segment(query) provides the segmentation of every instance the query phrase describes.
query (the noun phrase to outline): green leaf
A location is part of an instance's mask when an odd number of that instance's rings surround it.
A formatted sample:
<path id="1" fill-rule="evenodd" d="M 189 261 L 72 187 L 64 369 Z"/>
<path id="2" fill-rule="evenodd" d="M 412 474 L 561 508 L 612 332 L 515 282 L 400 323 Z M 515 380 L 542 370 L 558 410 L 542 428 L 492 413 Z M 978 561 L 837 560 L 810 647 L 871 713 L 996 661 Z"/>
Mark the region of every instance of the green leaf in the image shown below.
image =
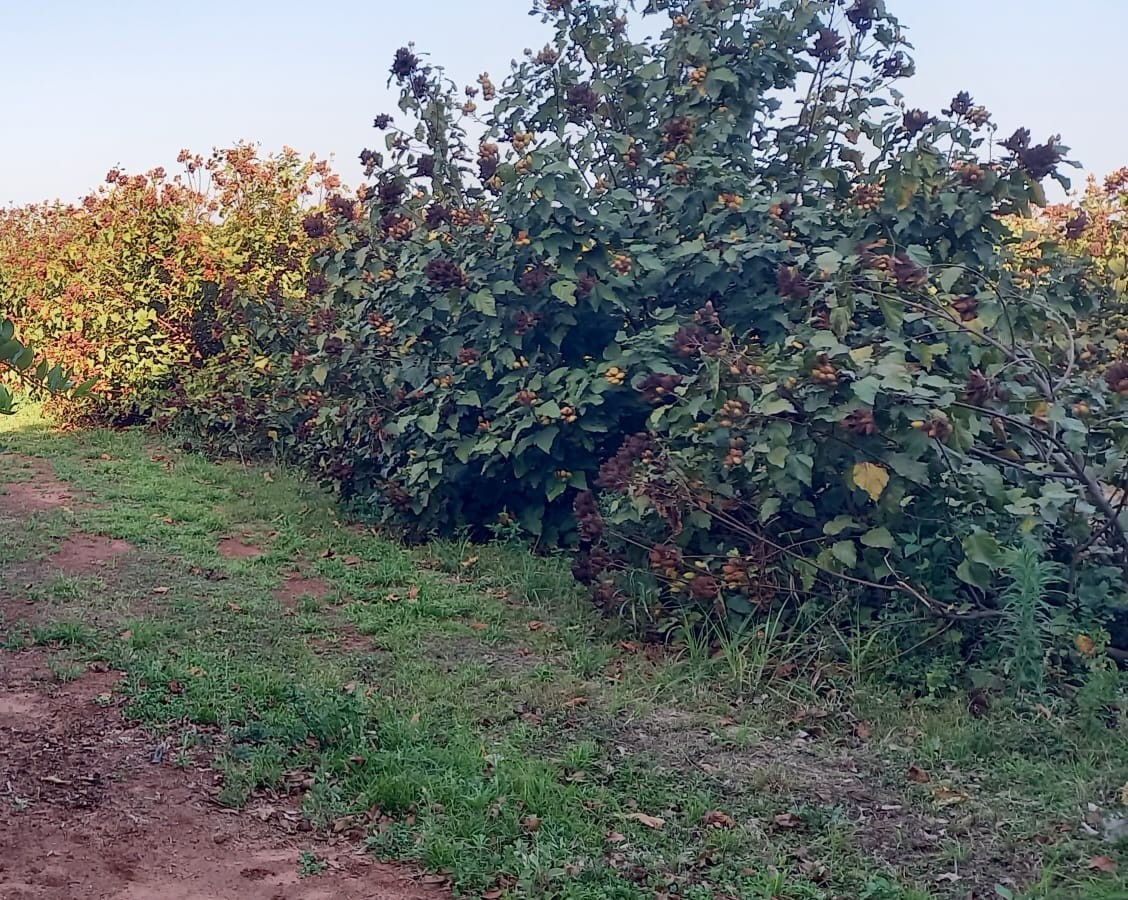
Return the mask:
<path id="1" fill-rule="evenodd" d="M 790 400 L 776 396 L 775 397 L 765 398 L 756 406 L 756 412 L 766 416 L 774 416 L 786 413 L 795 413 L 795 408 Z"/>
<path id="2" fill-rule="evenodd" d="M 831 549 L 833 556 L 840 562 L 849 568 L 855 567 L 857 563 L 857 549 L 855 543 L 849 540 L 844 540 L 835 543 Z"/>
<path id="3" fill-rule="evenodd" d="M 962 581 L 985 590 L 990 588 L 992 581 L 990 569 L 984 566 L 965 559 L 958 566 L 956 572 L 957 577 Z"/>
<path id="4" fill-rule="evenodd" d="M 777 514 L 781 507 L 781 500 L 777 497 L 771 497 L 764 501 L 760 506 L 759 519 L 760 523 L 765 523 Z"/>
<path id="5" fill-rule="evenodd" d="M 533 443 L 545 453 L 550 453 L 554 441 L 559 432 L 559 427 L 555 425 L 549 425 L 539 430 L 533 437 Z"/>
<path id="6" fill-rule="evenodd" d="M 878 297 L 877 302 L 879 307 L 886 322 L 887 327 L 895 331 L 900 331 L 903 325 L 904 319 L 904 308 L 901 304 L 883 297 Z"/>
<path id="7" fill-rule="evenodd" d="M 964 273 L 964 271 L 961 267 L 950 266 L 941 270 L 939 277 L 939 283 L 942 290 L 946 293 L 950 293 L 957 282 Z"/>
<path id="8" fill-rule="evenodd" d="M 823 527 L 824 534 L 831 536 L 835 536 L 852 527 L 856 526 L 856 521 L 853 517 L 846 515 L 841 515 L 827 522 Z"/>
<path id="9" fill-rule="evenodd" d="M 868 547 L 891 549 L 895 546 L 895 541 L 891 533 L 885 527 L 878 527 L 869 531 L 861 537 L 861 543 Z"/>
<path id="10" fill-rule="evenodd" d="M 497 310 L 495 297 L 490 293 L 486 291 L 478 291 L 471 294 L 468 299 L 471 306 L 476 310 L 486 316 L 497 317 Z"/>
<path id="11" fill-rule="evenodd" d="M 327 379 L 329 372 L 329 366 L 326 364 L 318 364 L 312 371 L 312 376 L 317 384 L 323 386 Z"/>
<path id="12" fill-rule="evenodd" d="M 550 289 L 552 294 L 558 299 L 570 306 L 575 306 L 577 301 L 576 297 L 577 283 L 567 280 L 561 280 L 553 283 Z"/>
<path id="13" fill-rule="evenodd" d="M 998 570 L 1006 563 L 1006 555 L 995 537 L 980 529 L 976 529 L 962 541 L 962 546 L 967 557 L 971 561 L 992 570 Z"/>

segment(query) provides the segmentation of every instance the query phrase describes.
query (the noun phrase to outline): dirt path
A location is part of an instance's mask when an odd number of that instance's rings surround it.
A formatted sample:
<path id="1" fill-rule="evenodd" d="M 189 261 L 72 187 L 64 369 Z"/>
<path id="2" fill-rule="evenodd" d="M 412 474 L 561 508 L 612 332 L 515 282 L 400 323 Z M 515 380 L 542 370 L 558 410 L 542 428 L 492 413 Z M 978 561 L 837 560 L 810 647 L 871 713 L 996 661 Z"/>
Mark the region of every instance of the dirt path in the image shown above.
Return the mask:
<path id="1" fill-rule="evenodd" d="M 290 806 L 235 812 L 217 805 L 215 775 L 202 756 L 185 756 L 124 718 L 114 691 L 122 675 L 99 663 L 67 682 L 51 671 L 49 656 L 40 650 L 0 651 L 0 897 L 4 900 L 153 900 L 422 900 L 449 896 L 449 892 L 401 868 L 377 863 L 357 845 L 313 834 L 297 809 Z M 0 513 L 11 519 L 74 502 L 69 487 L 39 467 L 33 483 L 8 485 Z M 106 560 L 131 550 L 128 544 L 72 534 L 56 554 L 38 565 L 43 571 L 88 572 Z M 0 622 L 27 621 L 31 610 L 19 591 L 0 591 Z M 34 581 L 34 567 L 20 566 L 18 583 Z M 13 585 L 13 568 L 0 581 Z"/>

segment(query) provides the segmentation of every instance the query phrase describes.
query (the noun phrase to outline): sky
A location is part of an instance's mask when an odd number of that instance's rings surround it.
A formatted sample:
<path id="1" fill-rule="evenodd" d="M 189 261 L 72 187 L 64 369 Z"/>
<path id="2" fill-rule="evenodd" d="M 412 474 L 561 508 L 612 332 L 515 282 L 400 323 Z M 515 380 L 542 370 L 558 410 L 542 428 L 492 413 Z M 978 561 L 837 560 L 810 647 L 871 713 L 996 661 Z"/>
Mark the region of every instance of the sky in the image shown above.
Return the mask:
<path id="1" fill-rule="evenodd" d="M 382 111 L 395 112 L 393 94 L 385 86 L 394 49 L 411 41 L 460 83 L 471 83 L 485 70 L 499 82 L 525 47 L 540 48 L 551 36 L 550 26 L 527 14 L 531 0 L 305 0 L 194 0 L 190 3 L 161 0 L 0 0 L 0 92 L 5 128 L 0 131 L 0 205 L 53 199 L 76 200 L 100 183 L 114 165 L 135 173 L 161 165 L 173 171 L 181 147 L 202 153 L 246 138 L 268 151 L 287 146 L 332 159 L 348 185 L 363 183 L 357 155 L 364 146 L 383 147 L 371 120 Z M 1003 137 L 1023 125 L 1040 141 L 1058 132 L 1087 171 L 1103 175 L 1128 163 L 1128 116 L 1123 115 L 1123 87 L 1128 78 L 1128 0 L 962 0 L 886 0 L 914 43 L 918 74 L 901 85 L 909 105 L 937 111 L 959 90 L 967 90 L 993 113 Z"/>

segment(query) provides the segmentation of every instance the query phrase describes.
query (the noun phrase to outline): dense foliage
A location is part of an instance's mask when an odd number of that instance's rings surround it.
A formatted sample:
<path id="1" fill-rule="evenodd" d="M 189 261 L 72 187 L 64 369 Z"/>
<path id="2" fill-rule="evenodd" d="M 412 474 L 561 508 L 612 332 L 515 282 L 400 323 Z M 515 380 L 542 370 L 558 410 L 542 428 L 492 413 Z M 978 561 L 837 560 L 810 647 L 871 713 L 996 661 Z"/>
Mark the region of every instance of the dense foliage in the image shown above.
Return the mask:
<path id="1" fill-rule="evenodd" d="M 52 365 L 47 361 L 38 357 L 34 349 L 25 345 L 17 334 L 14 323 L 8 318 L 0 317 L 0 415 L 9 415 L 15 412 L 15 393 L 45 393 L 52 395 L 69 394 L 72 398 L 77 397 L 82 386 L 74 383 L 69 373 L 59 365 Z"/>
<path id="2" fill-rule="evenodd" d="M 991 635 L 977 624 L 1001 617 L 1007 545 L 1032 543 L 1069 572 L 1068 610 L 1056 605 L 1057 645 L 1068 653 L 1070 631 L 1100 632 L 1119 608 L 1127 544 L 1112 505 L 1124 465 L 1119 392 L 1076 365 L 1078 317 L 1097 315 L 1100 299 L 1077 260 L 1054 252 L 1029 265 L 1007 222 L 1045 201 L 1040 181 L 1057 173 L 1067 149 L 1019 130 L 999 143 L 989 114 L 961 91 L 938 116 L 904 106 L 892 85 L 913 71 L 896 24 L 878 3 L 655 3 L 647 11 L 666 22 L 656 39 L 631 41 L 622 11 L 606 3 L 548 3 L 556 38 L 496 86 L 486 74 L 460 98 L 438 70 L 404 47 L 393 64 L 406 124 L 386 115 L 387 153 L 365 152 L 379 177 L 359 221 L 342 221 L 320 263 L 328 284 L 324 333 L 293 358 L 306 389 L 294 439 L 321 470 L 401 524 L 418 531 L 508 526 L 584 548 L 576 570 L 604 604 L 661 623 L 679 621 L 687 607 L 742 618 L 794 599 L 833 596 L 844 586 L 867 598 L 862 617 L 936 616 L 946 639 L 972 649 Z"/>
<path id="3" fill-rule="evenodd" d="M 1123 279 L 1123 255 L 1077 252 L 1084 228 L 1028 218 L 1045 200 L 1041 182 L 1060 175 L 1067 148 L 1020 128 L 1000 141 L 990 113 L 960 91 L 942 112 L 909 107 L 898 85 L 914 71 L 900 27 L 879 0 L 652 0 L 644 11 L 653 37 L 632 40 L 628 11 L 612 1 L 545 0 L 540 9 L 553 37 L 496 85 L 487 73 L 462 92 L 409 46 L 392 63 L 401 109 L 376 118 L 387 145 L 361 154 L 374 179 L 357 200 L 333 196 L 324 208 L 298 209 L 309 170 L 280 164 L 295 189 L 256 194 L 243 186 L 198 217 L 182 183 L 125 179 L 91 200 L 90 217 L 37 208 L 8 217 L 22 241 L 46 232 L 60 248 L 29 280 L 0 273 L 0 287 L 58 348 L 96 357 L 114 402 L 148 403 L 204 432 L 211 447 L 267 448 L 305 462 L 364 507 L 413 533 L 515 531 L 579 550 L 576 571 L 603 605 L 656 629 L 709 615 L 728 622 L 849 620 L 895 639 L 912 622 L 911 644 L 945 640 L 955 659 L 1023 655 L 1025 670 L 1075 662 L 1128 635 L 1123 603 L 1128 547 L 1124 526 L 1127 370 L 1119 343 L 1104 344 L 1107 366 L 1086 365 L 1090 330 L 1109 310 L 1108 274 Z M 1015 612 L 1013 559 L 1037 568 L 1046 606 L 1038 616 Z M 69 302 L 66 323 L 52 323 L 40 285 Z M 129 277 L 98 280 L 120 258 Z M 1107 214 L 1101 227 L 1121 235 L 1120 217 Z M 122 207 L 134 229 L 113 227 Z M 234 165 L 216 156 L 212 178 Z M 1119 203 L 1107 191 L 1087 204 Z"/>
<path id="4" fill-rule="evenodd" d="M 104 185 L 77 205 L 45 204 L 0 211 L 0 307 L 18 323 L 25 338 L 46 355 L 85 379 L 97 380 L 88 399 L 69 413 L 119 421 L 147 418 L 185 371 L 199 367 L 216 353 L 226 335 L 242 329 L 241 311 L 226 302 L 236 295 L 258 297 L 257 306 L 275 304 L 303 290 L 309 252 L 300 224 L 309 201 L 336 181 L 325 164 L 302 159 L 292 151 L 261 160 L 252 146 L 242 145 L 204 157 L 181 153 L 185 174 L 171 178 L 162 168 L 134 177 L 113 169 Z"/>

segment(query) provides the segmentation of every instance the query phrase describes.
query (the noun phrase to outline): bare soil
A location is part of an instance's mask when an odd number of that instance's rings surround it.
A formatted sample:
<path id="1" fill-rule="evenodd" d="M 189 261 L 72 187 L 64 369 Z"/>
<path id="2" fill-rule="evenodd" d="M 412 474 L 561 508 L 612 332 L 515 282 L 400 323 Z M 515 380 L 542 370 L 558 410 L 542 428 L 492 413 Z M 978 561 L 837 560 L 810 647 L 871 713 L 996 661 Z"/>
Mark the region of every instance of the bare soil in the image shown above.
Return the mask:
<path id="1" fill-rule="evenodd" d="M 274 593 L 274 598 L 280 602 L 289 610 L 296 609 L 301 599 L 309 597 L 319 601 L 324 599 L 332 592 L 332 586 L 325 580 L 315 577 L 305 577 L 296 572 L 292 572 L 287 575 L 285 580 Z"/>
<path id="2" fill-rule="evenodd" d="M 102 536 L 79 533 L 70 534 L 62 543 L 57 552 L 43 563 L 43 568 L 49 572 L 62 572 L 68 575 L 76 575 L 95 574 L 115 560 L 130 553 L 133 549 L 132 545 L 126 541 Z"/>
<path id="3" fill-rule="evenodd" d="M 397 867 L 377 863 L 353 845 L 301 832 L 302 822 L 289 822 L 290 829 L 219 807 L 213 799 L 217 789 L 212 771 L 197 759 L 178 767 L 159 739 L 124 720 L 113 693 L 120 673 L 91 670 L 75 681 L 60 685 L 50 680 L 41 651 L 0 653 L 0 834 L 5 835 L 0 865 L 0 896 L 8 900 L 70 900 L 77 897 L 120 900 L 229 900 L 420 900 L 450 895 Z M 301 877 L 298 864 L 303 850 L 313 853 L 328 867 L 320 874 Z"/>
<path id="4" fill-rule="evenodd" d="M 206 758 L 170 752 L 170 744 L 124 718 L 114 691 L 122 675 L 97 664 L 75 680 L 60 684 L 50 673 L 48 655 L 40 650 L 0 651 L 0 895 L 3 900 L 313 900 L 429 900 L 451 895 L 435 878 L 377 862 L 353 842 L 312 832 L 297 810 L 257 814 L 226 809 L 215 801 L 220 788 Z M 4 573 L 14 581 L 35 581 L 55 572 L 76 575 L 99 573 L 134 551 L 129 542 L 75 532 L 47 560 Z M 76 503 L 76 496 L 42 461 L 21 459 L 35 480 L 6 483 L 0 496 L 0 517 L 19 518 Z M 27 604 L 0 590 L 0 622 L 30 619 Z M 232 537 L 219 547 L 226 557 L 253 558 L 264 551 L 247 541 Z M 323 584 L 306 578 L 286 586 L 296 596 L 324 594 Z M 299 860 L 306 852 L 314 854 L 325 871 L 302 876 Z"/>
<path id="5" fill-rule="evenodd" d="M 231 537 L 219 541 L 218 550 L 221 556 L 228 559 L 253 559 L 262 556 L 264 552 L 263 548 L 243 538 Z"/>
<path id="6" fill-rule="evenodd" d="M 72 507 L 80 502 L 71 485 L 58 479 L 55 475 L 53 467 L 45 460 L 23 457 L 17 457 L 12 454 L 0 454 L 0 461 L 18 461 L 18 467 L 13 467 L 16 472 L 25 472 L 33 477 L 29 480 L 4 483 L 0 499 L 0 517 L 20 518 L 33 513 Z"/>

